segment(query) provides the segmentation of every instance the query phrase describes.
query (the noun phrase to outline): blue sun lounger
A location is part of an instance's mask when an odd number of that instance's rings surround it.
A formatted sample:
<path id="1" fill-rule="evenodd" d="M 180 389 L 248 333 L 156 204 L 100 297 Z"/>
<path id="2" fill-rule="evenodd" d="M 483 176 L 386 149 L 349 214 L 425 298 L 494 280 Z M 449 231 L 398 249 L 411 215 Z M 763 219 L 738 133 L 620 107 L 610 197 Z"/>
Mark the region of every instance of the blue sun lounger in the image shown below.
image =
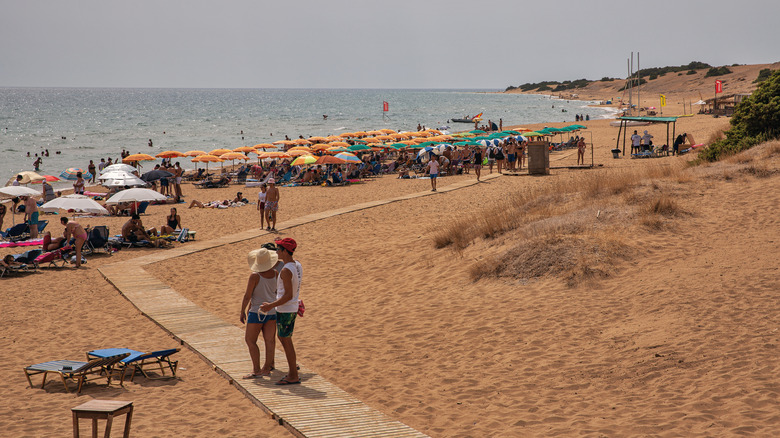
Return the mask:
<path id="1" fill-rule="evenodd" d="M 176 376 L 176 372 L 178 361 L 171 361 L 170 356 L 180 351 L 180 348 L 169 349 L 152 352 L 147 353 L 125 348 L 111 348 L 107 349 L 94 350 L 87 353 L 87 359 L 110 357 L 121 354 L 130 354 L 118 362 L 118 366 L 122 369 L 124 378 L 124 372 L 128 369 L 132 369 L 131 382 L 132 382 L 137 370 L 147 378 L 152 379 L 172 378 Z M 159 366 L 162 376 L 158 377 L 151 377 L 144 368 L 155 365 Z M 164 364 L 171 370 L 171 376 L 165 376 Z"/>

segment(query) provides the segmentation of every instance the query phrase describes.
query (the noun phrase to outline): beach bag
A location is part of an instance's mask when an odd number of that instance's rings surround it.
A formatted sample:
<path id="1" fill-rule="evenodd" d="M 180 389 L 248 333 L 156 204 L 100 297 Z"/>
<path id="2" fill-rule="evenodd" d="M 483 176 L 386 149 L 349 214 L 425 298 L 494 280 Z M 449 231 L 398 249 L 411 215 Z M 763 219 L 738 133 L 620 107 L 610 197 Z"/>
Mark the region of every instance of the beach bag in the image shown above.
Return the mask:
<path id="1" fill-rule="evenodd" d="M 488 165 L 488 159 L 486 156 L 483 160 L 482 165 L 484 166 Z"/>
<path id="2" fill-rule="evenodd" d="M 496 158 L 495 153 L 493 148 L 490 148 L 489 151 L 488 158 L 492 159 Z"/>
<path id="3" fill-rule="evenodd" d="M 300 299 L 299 300 L 299 304 L 297 312 L 298 316 L 302 317 L 304 316 L 305 308 L 304 302 Z"/>

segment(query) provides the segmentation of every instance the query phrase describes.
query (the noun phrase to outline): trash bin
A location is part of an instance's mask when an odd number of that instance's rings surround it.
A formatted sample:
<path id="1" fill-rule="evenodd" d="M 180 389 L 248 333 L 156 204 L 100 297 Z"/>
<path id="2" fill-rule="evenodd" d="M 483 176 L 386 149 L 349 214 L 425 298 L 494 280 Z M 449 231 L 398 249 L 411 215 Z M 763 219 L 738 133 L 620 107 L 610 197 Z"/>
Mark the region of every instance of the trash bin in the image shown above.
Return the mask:
<path id="1" fill-rule="evenodd" d="M 620 158 L 620 154 L 621 150 L 617 148 L 616 149 L 612 149 L 611 152 L 613 153 L 613 157 L 614 159 L 618 159 Z"/>
<path id="2" fill-rule="evenodd" d="M 537 141 L 535 142 L 529 142 L 527 146 L 528 154 L 528 172 L 532 175 L 549 175 L 549 142 L 543 141 Z"/>

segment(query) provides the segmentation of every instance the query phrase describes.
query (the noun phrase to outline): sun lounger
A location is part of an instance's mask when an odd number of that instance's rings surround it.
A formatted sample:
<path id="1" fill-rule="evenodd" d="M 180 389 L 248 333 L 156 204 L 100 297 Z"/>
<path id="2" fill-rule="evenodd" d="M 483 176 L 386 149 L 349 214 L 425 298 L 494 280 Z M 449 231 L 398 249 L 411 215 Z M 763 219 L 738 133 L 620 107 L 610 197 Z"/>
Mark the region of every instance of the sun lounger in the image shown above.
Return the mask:
<path id="1" fill-rule="evenodd" d="M 15 241 L 24 240 L 25 236 L 29 235 L 29 225 L 26 223 L 19 223 L 7 229 L 5 232 L 1 233 L 4 240 Z"/>
<path id="2" fill-rule="evenodd" d="M 33 263 L 37 269 L 38 268 L 45 264 L 50 267 L 57 267 L 57 263 L 61 263 L 60 267 L 64 267 L 67 262 L 65 258 L 72 248 L 71 246 L 67 245 L 61 248 L 43 253 L 36 257 Z"/>
<path id="3" fill-rule="evenodd" d="M 67 360 L 61 360 L 46 362 L 25 367 L 24 371 L 31 388 L 33 387 L 30 377 L 39 374 L 44 374 L 41 389 L 45 386 L 47 376 L 49 373 L 58 374 L 61 378 L 67 392 L 70 392 L 67 383 L 67 379 L 78 380 L 78 388 L 77 393 L 81 392 L 84 383 L 90 380 L 101 378 L 107 378 L 107 386 L 110 386 L 113 372 L 113 367 L 121 360 L 129 356 L 129 353 L 122 353 L 112 356 L 92 359 L 87 362 Z M 120 386 L 123 386 L 124 374 L 123 371 L 120 375 Z"/>
<path id="4" fill-rule="evenodd" d="M 126 348 L 111 348 L 109 349 L 94 350 L 87 353 L 87 358 L 89 359 L 110 357 L 125 354 L 129 355 L 121 360 L 116 364 L 122 369 L 123 379 L 125 370 L 132 369 L 131 380 L 132 382 L 137 371 L 149 379 L 175 378 L 178 361 L 171 361 L 170 356 L 180 351 L 180 348 L 169 349 L 146 353 Z M 153 377 L 149 375 L 145 369 L 151 366 L 156 369 L 159 366 L 161 377 Z M 165 366 L 172 372 L 170 376 L 165 376 Z"/>

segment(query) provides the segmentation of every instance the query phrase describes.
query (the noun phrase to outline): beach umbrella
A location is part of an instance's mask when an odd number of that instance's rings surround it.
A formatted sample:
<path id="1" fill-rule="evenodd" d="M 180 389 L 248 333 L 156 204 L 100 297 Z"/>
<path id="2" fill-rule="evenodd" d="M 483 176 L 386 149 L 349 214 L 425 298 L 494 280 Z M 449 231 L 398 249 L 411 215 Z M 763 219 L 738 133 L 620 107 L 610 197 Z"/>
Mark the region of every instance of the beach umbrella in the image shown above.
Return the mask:
<path id="1" fill-rule="evenodd" d="M 315 163 L 313 164 L 319 164 L 317 165 L 326 164 L 343 164 L 346 162 L 345 161 L 341 159 L 334 156 L 328 155 L 324 155 L 319 157 L 318 157 Z"/>
<path id="2" fill-rule="evenodd" d="M 293 144 L 300 145 L 308 145 L 313 144 L 308 140 L 298 138 L 300 139 L 293 140 Z"/>
<path id="3" fill-rule="evenodd" d="M 381 140 L 375 137 L 368 137 L 363 139 L 366 143 L 381 143 Z"/>
<path id="4" fill-rule="evenodd" d="M 393 134 L 397 131 L 395 131 L 391 129 L 386 128 L 378 130 L 385 134 Z"/>
<path id="5" fill-rule="evenodd" d="M 165 151 L 155 155 L 156 158 L 177 158 L 185 156 L 183 153 L 176 151 Z"/>
<path id="6" fill-rule="evenodd" d="M 317 136 L 312 136 L 314 137 L 309 137 L 308 140 L 313 143 L 327 142 L 327 140 L 325 137 Z"/>
<path id="7" fill-rule="evenodd" d="M 53 199 L 39 207 L 40 210 L 44 212 L 55 212 L 59 209 L 68 210 L 72 210 L 76 212 L 83 212 L 87 213 L 108 215 L 108 211 L 98 203 L 87 196 L 76 194 L 72 194 Z"/>
<path id="8" fill-rule="evenodd" d="M 347 148 L 347 150 L 353 152 L 370 150 L 372 149 L 368 146 L 364 145 L 352 145 Z"/>
<path id="9" fill-rule="evenodd" d="M 42 182 L 44 179 L 44 177 L 37 173 L 33 171 L 23 171 L 14 174 L 7 182 L 6 186 L 10 186 L 15 180 L 16 182 L 17 175 L 21 175 L 23 177 L 19 184 L 25 184 L 38 182 Z"/>
<path id="10" fill-rule="evenodd" d="M 218 157 L 224 160 L 234 160 L 239 159 L 244 160 L 248 160 L 248 157 L 244 154 L 240 152 L 229 152 L 221 155 Z"/>
<path id="11" fill-rule="evenodd" d="M 351 153 L 347 152 L 342 152 L 337 154 L 333 157 L 343 160 L 345 163 L 354 164 L 360 164 L 363 162 L 357 156 Z"/>
<path id="12" fill-rule="evenodd" d="M 76 180 L 78 172 L 82 173 L 82 177 L 85 179 L 90 179 L 92 176 L 92 174 L 80 168 L 68 168 L 62 172 L 59 176 L 60 178 L 68 180 Z"/>
<path id="13" fill-rule="evenodd" d="M 123 170 L 111 170 L 100 175 L 97 179 L 101 181 L 105 181 L 105 180 L 125 178 L 129 176 L 135 177 L 135 175 Z"/>
<path id="14" fill-rule="evenodd" d="M 262 144 L 258 144 L 254 145 L 254 148 L 257 149 L 274 149 L 277 147 L 272 144 L 268 143 L 260 143 Z"/>
<path id="15" fill-rule="evenodd" d="M 359 131 L 352 133 L 354 137 L 366 137 L 368 134 L 364 131 Z"/>
<path id="16" fill-rule="evenodd" d="M 218 157 L 224 154 L 232 152 L 231 150 L 223 148 L 217 148 L 219 149 L 215 149 L 209 152 L 209 155 L 217 156 Z"/>
<path id="17" fill-rule="evenodd" d="M 0 188 L 0 196 L 7 198 L 12 198 L 22 196 L 40 196 L 43 194 L 38 191 L 27 187 L 21 186 L 8 186 Z"/>
<path id="18" fill-rule="evenodd" d="M 329 144 L 321 143 L 317 144 L 315 144 L 311 146 L 311 150 L 314 151 L 326 150 L 327 149 L 330 147 L 333 147 Z"/>
<path id="19" fill-rule="evenodd" d="M 45 181 L 50 182 L 60 181 L 60 178 L 57 177 L 52 175 L 43 175 L 41 176 L 45 179 L 40 181 L 32 181 L 33 184 L 41 183 L 45 180 Z"/>
<path id="20" fill-rule="evenodd" d="M 503 133 L 501 134 L 512 135 L 516 135 L 520 134 L 520 132 L 513 130 L 506 130 L 501 132 Z"/>
<path id="21" fill-rule="evenodd" d="M 211 162 L 221 162 L 225 161 L 216 156 L 208 154 L 197 156 L 190 161 L 195 162 L 204 162 L 206 163 L 207 171 L 208 173 L 208 163 Z"/>
<path id="22" fill-rule="evenodd" d="M 150 182 L 158 180 L 162 178 L 170 178 L 174 176 L 174 174 L 170 172 L 161 169 L 157 169 L 145 173 L 141 175 L 140 179 L 146 182 Z"/>
<path id="23" fill-rule="evenodd" d="M 335 141 L 328 144 L 332 147 L 337 146 L 345 147 L 349 147 L 350 145 L 349 143 L 341 141 Z"/>
<path id="24" fill-rule="evenodd" d="M 245 153 L 255 152 L 256 150 L 255 148 L 247 146 L 244 146 L 240 147 L 233 149 L 233 152 L 238 152 Z"/>
<path id="25" fill-rule="evenodd" d="M 272 143 L 274 145 L 289 145 L 294 144 L 294 141 L 290 140 L 279 140 Z"/>
<path id="26" fill-rule="evenodd" d="M 292 151 L 299 151 L 310 152 L 311 150 L 311 148 L 307 146 L 293 146 L 295 147 L 289 148 L 286 152 L 288 153 Z"/>
<path id="27" fill-rule="evenodd" d="M 115 171 L 123 171 L 129 173 L 137 172 L 138 170 L 134 167 L 127 164 L 119 163 L 106 166 L 101 172 L 104 173 Z"/>
<path id="28" fill-rule="evenodd" d="M 190 150 L 192 151 L 188 151 L 183 154 L 184 156 L 193 157 L 209 154 L 207 152 L 199 150 Z"/>
<path id="29" fill-rule="evenodd" d="M 161 194 L 154 190 L 142 188 L 133 188 L 131 189 L 124 190 L 117 193 L 106 200 L 106 204 L 116 204 L 124 202 L 160 201 L 167 200 L 166 196 Z"/>
<path id="30" fill-rule="evenodd" d="M 286 153 L 292 157 L 298 157 L 307 155 L 311 155 L 311 151 L 299 150 L 288 150 Z"/>
<path id="31" fill-rule="evenodd" d="M 468 132 L 471 134 L 482 134 L 486 133 L 485 131 L 481 130 L 472 130 Z"/>
<path id="32" fill-rule="evenodd" d="M 292 157 L 288 154 L 284 152 L 276 151 L 272 151 L 270 152 L 265 152 L 259 155 L 259 158 L 263 159 L 270 158 L 290 158 Z"/>
<path id="33" fill-rule="evenodd" d="M 383 135 L 385 134 L 376 136 L 376 138 L 381 140 L 384 141 L 390 141 L 394 138 L 388 135 Z"/>
<path id="34" fill-rule="evenodd" d="M 327 153 L 332 154 L 343 152 L 348 152 L 348 149 L 344 147 L 340 146 L 334 146 L 336 147 L 331 147 L 326 150 Z"/>
<path id="35" fill-rule="evenodd" d="M 341 140 L 341 137 L 334 135 L 330 135 L 326 137 L 325 136 L 327 142 L 337 141 Z"/>
<path id="36" fill-rule="evenodd" d="M 408 135 L 400 133 L 396 133 L 394 134 L 389 134 L 389 138 L 390 137 L 395 140 L 408 139 L 409 137 Z"/>
<path id="37" fill-rule="evenodd" d="M 134 154 L 126 157 L 122 160 L 124 164 L 125 163 L 144 161 L 153 161 L 156 159 L 150 155 L 146 154 Z"/>
<path id="38" fill-rule="evenodd" d="M 302 155 L 292 161 L 291 165 L 296 166 L 298 166 L 314 164 L 317 162 L 317 157 L 310 155 Z"/>
<path id="39" fill-rule="evenodd" d="M 103 176 L 101 176 L 102 183 L 101 184 L 106 187 L 123 187 L 127 186 L 131 187 L 140 186 L 145 186 L 148 184 L 146 182 L 134 175 L 123 172 L 120 175 L 119 172 L 111 172 L 109 175 L 113 177 L 103 179 Z"/>
<path id="40" fill-rule="evenodd" d="M 378 130 L 374 130 L 370 131 L 367 131 L 366 134 L 369 135 L 375 136 L 384 134 L 382 131 Z"/>

